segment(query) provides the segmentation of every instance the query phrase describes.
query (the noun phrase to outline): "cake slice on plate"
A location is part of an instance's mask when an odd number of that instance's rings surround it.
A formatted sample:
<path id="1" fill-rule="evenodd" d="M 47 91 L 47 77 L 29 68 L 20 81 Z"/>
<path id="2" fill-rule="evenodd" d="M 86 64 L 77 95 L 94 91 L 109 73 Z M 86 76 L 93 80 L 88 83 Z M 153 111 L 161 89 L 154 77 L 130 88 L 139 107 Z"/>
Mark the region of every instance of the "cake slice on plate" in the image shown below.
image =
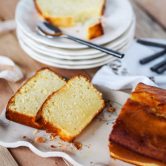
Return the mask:
<path id="1" fill-rule="evenodd" d="M 83 34 L 84 34 L 87 39 L 90 39 L 103 35 L 103 30 L 101 20 L 102 15 L 104 14 L 104 10 L 106 1 L 104 0 L 82 0 L 84 1 L 76 0 L 34 0 L 35 5 L 38 12 L 44 19 L 52 23 L 52 24 L 61 28 L 73 27 L 79 25 L 77 24 L 81 24 L 84 30 Z"/>
<path id="2" fill-rule="evenodd" d="M 64 86 L 66 82 L 51 70 L 47 68 L 45 68 L 40 70 L 23 85 L 9 101 L 7 106 L 6 115 L 7 119 L 26 125 L 37 128 L 42 128 L 39 124 L 35 122 L 35 117 L 41 106 L 48 96 L 53 92 L 59 89 L 63 86 Z"/>
<path id="3" fill-rule="evenodd" d="M 151 166 L 151 165 L 155 166 L 164 165 L 166 164 L 166 90 L 155 87 L 149 86 L 142 83 L 139 83 L 134 91 L 123 107 L 113 127 L 110 137 L 110 148 L 111 156 L 137 165 L 147 166 Z M 128 155 L 120 154 L 116 149 L 120 148 L 127 149 L 129 153 L 128 157 L 125 157 Z M 130 154 L 132 152 L 136 153 L 137 157 L 133 157 L 133 154 Z"/>
<path id="4" fill-rule="evenodd" d="M 60 137 L 61 138 L 66 141 L 71 141 L 82 132 L 82 131 L 92 120 L 95 116 L 101 112 L 104 106 L 104 101 L 100 92 L 97 91 L 93 86 L 85 77 L 81 76 L 77 76 L 68 81 L 68 82 L 65 86 L 58 91 L 53 93 L 54 94 L 50 95 L 41 108 L 42 109 L 38 112 L 37 121 L 41 123 L 47 131 L 53 133 L 57 133 Z"/>

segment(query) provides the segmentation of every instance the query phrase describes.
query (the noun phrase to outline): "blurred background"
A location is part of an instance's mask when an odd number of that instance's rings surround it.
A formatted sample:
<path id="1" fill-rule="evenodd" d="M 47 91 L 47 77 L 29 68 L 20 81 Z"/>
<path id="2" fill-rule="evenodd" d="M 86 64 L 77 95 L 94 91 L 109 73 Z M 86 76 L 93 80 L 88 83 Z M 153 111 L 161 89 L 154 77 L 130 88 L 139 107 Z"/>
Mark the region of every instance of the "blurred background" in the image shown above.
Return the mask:
<path id="1" fill-rule="evenodd" d="M 165 38 L 166 36 L 165 29 L 166 31 L 166 17 L 165 19 L 166 13 L 165 7 L 166 5 L 166 0 L 130 0 L 131 4 L 132 3 L 135 13 L 136 13 L 137 21 L 136 36 L 143 37 L 154 37 Z M 14 18 L 15 10 L 16 5 L 19 0 L 1 0 L 1 4 L 0 17 L 1 21 Z"/>

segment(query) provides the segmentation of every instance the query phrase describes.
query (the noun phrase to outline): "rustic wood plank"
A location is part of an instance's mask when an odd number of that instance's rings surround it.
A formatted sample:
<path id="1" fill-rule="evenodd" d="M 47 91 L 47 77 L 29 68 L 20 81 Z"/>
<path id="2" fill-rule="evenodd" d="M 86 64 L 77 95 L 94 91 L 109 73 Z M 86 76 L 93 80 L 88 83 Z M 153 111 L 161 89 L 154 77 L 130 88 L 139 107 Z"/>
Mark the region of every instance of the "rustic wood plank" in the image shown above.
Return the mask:
<path id="1" fill-rule="evenodd" d="M 135 11 L 137 21 L 136 30 L 136 37 L 154 38 L 161 38 L 165 39 L 166 37 L 166 33 L 161 26 L 157 23 L 144 12 L 144 10 L 142 10 L 135 2 L 137 1 L 130 0 L 131 4 L 132 3 L 134 11 Z"/>
<path id="2" fill-rule="evenodd" d="M 9 151 L 5 148 L 0 146 L 0 165 L 3 166 L 18 166 L 18 165 L 14 159 L 13 158 Z"/>
<path id="3" fill-rule="evenodd" d="M 17 4 L 19 0 L 11 0 L 13 1 L 9 0 L 6 0 L 4 1 L 5 0 L 1 1 L 0 10 L 1 8 L 0 13 L 0 18 L 2 18 L 4 20 L 13 19 L 15 15 L 15 11 L 16 5 Z"/>
<path id="4" fill-rule="evenodd" d="M 43 158 L 38 156 L 33 153 L 27 148 L 21 147 L 22 148 L 18 148 L 10 149 L 10 153 L 11 152 L 13 156 L 16 160 L 18 162 L 19 166 L 66 166 L 66 165 L 62 159 L 60 158 Z"/>
<path id="5" fill-rule="evenodd" d="M 154 0 L 136 0 L 137 4 L 139 4 L 145 11 L 146 12 L 153 18 L 154 18 L 156 22 L 158 22 L 165 30 L 166 28 L 166 8 L 165 10 L 166 4 L 166 0 L 156 0 L 158 1 Z"/>

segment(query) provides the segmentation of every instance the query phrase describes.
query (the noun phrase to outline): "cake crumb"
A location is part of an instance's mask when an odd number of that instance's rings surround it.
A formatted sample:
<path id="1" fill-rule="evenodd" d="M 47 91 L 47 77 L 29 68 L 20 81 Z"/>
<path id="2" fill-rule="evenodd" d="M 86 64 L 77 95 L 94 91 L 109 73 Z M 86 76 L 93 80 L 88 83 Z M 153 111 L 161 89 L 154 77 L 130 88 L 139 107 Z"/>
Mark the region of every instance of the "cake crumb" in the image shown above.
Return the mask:
<path id="1" fill-rule="evenodd" d="M 56 148 L 56 146 L 54 145 L 49 146 L 52 148 Z"/>
<path id="2" fill-rule="evenodd" d="M 26 139 L 27 139 L 27 136 L 24 136 L 21 138 Z"/>
<path id="3" fill-rule="evenodd" d="M 73 142 L 73 144 L 76 148 L 77 150 L 81 150 L 82 148 L 82 144 L 79 142 Z"/>
<path id="4" fill-rule="evenodd" d="M 116 111 L 114 107 L 112 105 L 110 100 L 107 100 L 106 103 L 106 107 L 108 112 L 112 113 Z"/>
<path id="5" fill-rule="evenodd" d="M 36 129 L 36 130 L 33 131 L 33 135 L 35 135 L 40 131 Z"/>
<path id="6" fill-rule="evenodd" d="M 56 134 L 54 134 L 54 133 L 50 135 L 50 141 L 52 141 L 56 139 L 54 138 L 58 135 Z"/>
<path id="7" fill-rule="evenodd" d="M 107 111 L 112 113 L 116 111 L 114 107 L 111 105 L 107 108 Z"/>
<path id="8" fill-rule="evenodd" d="M 46 142 L 46 138 L 42 137 L 36 137 L 35 140 L 36 143 L 45 143 Z"/>

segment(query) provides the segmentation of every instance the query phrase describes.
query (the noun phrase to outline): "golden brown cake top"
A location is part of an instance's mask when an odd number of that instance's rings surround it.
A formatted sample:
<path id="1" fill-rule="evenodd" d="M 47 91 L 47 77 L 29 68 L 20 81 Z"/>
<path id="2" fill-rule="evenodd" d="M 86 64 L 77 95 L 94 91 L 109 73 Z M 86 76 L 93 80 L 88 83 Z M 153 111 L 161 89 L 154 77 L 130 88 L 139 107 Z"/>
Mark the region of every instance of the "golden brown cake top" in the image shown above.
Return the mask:
<path id="1" fill-rule="evenodd" d="M 159 161 L 166 162 L 166 99 L 166 90 L 146 85 L 142 83 L 139 83 L 134 91 L 123 107 L 116 121 L 110 136 L 110 141 L 118 144 L 123 146 L 128 149 L 148 157 L 159 160 Z"/>
<path id="2" fill-rule="evenodd" d="M 166 90 L 151 86 L 143 84 L 144 83 L 139 83 L 136 88 L 135 90 L 131 95 L 131 100 L 135 101 L 141 104 L 146 105 L 150 107 L 152 108 L 147 111 L 149 111 L 157 116 L 163 117 L 166 118 Z"/>

